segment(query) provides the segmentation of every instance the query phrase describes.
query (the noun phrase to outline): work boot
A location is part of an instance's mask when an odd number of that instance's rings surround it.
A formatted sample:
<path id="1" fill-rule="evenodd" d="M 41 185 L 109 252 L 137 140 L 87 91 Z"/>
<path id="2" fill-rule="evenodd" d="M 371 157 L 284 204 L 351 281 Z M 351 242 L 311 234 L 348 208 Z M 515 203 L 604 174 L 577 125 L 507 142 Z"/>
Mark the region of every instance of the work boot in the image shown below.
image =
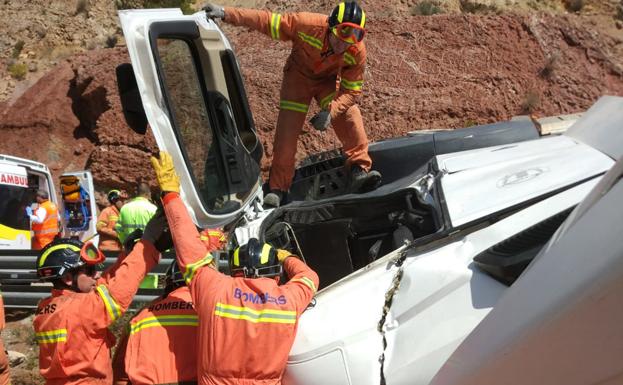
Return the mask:
<path id="1" fill-rule="evenodd" d="M 375 189 L 380 185 L 381 181 L 381 176 L 380 172 L 372 170 L 368 172 L 364 170 L 358 165 L 354 164 L 351 168 L 350 183 L 350 193 L 359 193 L 364 192 L 371 191 Z"/>
<path id="2" fill-rule="evenodd" d="M 281 201 L 284 195 L 284 192 L 279 190 L 273 189 L 264 198 L 264 206 L 271 207 L 279 207 L 281 203 Z"/>

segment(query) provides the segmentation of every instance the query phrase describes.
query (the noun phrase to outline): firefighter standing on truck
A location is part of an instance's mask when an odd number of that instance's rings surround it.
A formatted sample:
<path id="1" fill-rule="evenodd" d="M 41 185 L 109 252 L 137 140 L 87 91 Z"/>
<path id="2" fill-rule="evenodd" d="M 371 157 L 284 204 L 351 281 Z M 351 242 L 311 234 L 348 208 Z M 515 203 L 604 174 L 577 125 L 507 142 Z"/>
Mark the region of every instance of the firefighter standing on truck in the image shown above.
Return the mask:
<path id="1" fill-rule="evenodd" d="M 31 221 L 31 226 L 34 236 L 32 247 L 35 250 L 40 250 L 53 241 L 59 232 L 59 215 L 57 206 L 53 202 L 49 200 L 49 195 L 47 191 L 41 189 L 36 192 L 36 201 L 38 205 L 34 210 L 30 207 L 26 207 L 26 213 Z"/>
<path id="2" fill-rule="evenodd" d="M 311 301 L 318 285 L 318 275 L 302 261 L 285 250 L 277 250 L 266 244 L 262 244 L 256 239 L 251 239 L 245 246 L 238 248 L 230 259 L 231 276 L 224 275 L 215 269 L 215 261 L 203 243 L 179 194 L 179 178 L 175 172 L 172 160 L 169 154 L 161 151 L 159 159 L 151 158 L 163 196 L 162 201 L 173 239 L 177 260 L 187 283 L 199 318 L 197 359 L 199 384 L 280 384 L 286 364 L 287 358 L 295 337 L 299 317 Z M 278 281 L 283 267 L 290 278 L 286 284 L 279 286 Z"/>
<path id="3" fill-rule="evenodd" d="M 164 215 L 157 215 L 148 224 L 141 239 L 127 257 L 122 253 L 116 263 L 97 278 L 96 266 L 104 261 L 104 255 L 89 242 L 85 244 L 73 239 L 57 239 L 41 251 L 36 263 L 37 274 L 44 281 L 51 281 L 53 285 L 52 296 L 42 300 L 38 305 L 34 320 L 35 338 L 39 345 L 39 370 L 48 385 L 65 384 L 112 384 L 111 349 L 116 342 L 108 327 L 123 314 L 130 304 L 144 276 L 157 264 L 159 259 L 160 241 L 166 222 Z"/>
<path id="4" fill-rule="evenodd" d="M 121 244 L 117 233 L 115 230 L 115 225 L 119 218 L 119 213 L 124 203 L 120 190 L 112 190 L 108 192 L 107 197 L 110 205 L 103 210 L 98 217 L 96 227 L 99 237 L 98 248 L 103 251 L 121 251 Z"/>
<path id="5" fill-rule="evenodd" d="M 223 19 L 227 23 L 263 32 L 274 40 L 293 41 L 292 50 L 285 64 L 280 97 L 280 107 L 274 142 L 274 151 L 269 180 L 270 193 L 264 199 L 265 205 L 278 206 L 291 186 L 294 171 L 298 137 L 301 133 L 311 100 L 314 98 L 321 109 L 309 122 L 318 130 L 325 131 L 331 124 L 342 144 L 346 158 L 346 166 L 350 168 L 350 192 L 359 192 L 374 189 L 380 184 L 381 176 L 378 171 L 370 171 L 372 162 L 368 152 L 368 142 L 360 110 L 356 104 L 362 93 L 366 55 L 366 49 L 362 40 L 365 34 L 366 15 L 355 1 L 347 1 L 339 4 L 329 16 L 306 12 L 281 14 L 263 10 L 246 9 L 207 4 L 203 8 L 209 18 Z"/>

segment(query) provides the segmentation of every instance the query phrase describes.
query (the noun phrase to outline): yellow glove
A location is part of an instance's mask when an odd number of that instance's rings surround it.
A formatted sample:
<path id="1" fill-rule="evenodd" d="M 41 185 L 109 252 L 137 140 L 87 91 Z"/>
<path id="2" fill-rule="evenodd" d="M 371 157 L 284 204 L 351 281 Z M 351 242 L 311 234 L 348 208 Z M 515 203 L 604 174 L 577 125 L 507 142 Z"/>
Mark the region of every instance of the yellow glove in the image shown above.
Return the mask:
<path id="1" fill-rule="evenodd" d="M 171 156 L 167 152 L 161 151 L 158 159 L 152 156 L 150 160 L 155 171 L 156 175 L 161 191 L 166 192 L 180 192 L 180 182 L 179 177 L 176 172 L 173 163 Z"/>
<path id="2" fill-rule="evenodd" d="M 286 250 L 281 249 L 277 249 L 277 258 L 280 263 L 283 263 L 286 259 L 287 258 L 291 256 L 295 256 L 292 253 Z"/>

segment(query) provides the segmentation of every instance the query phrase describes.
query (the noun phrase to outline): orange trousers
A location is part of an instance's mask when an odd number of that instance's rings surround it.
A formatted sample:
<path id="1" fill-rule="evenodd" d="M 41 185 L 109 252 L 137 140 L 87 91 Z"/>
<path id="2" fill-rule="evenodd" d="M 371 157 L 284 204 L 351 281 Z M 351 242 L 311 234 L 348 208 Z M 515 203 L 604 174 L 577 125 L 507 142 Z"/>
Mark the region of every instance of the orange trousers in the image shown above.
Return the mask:
<path id="1" fill-rule="evenodd" d="M 269 185 L 271 190 L 275 189 L 288 192 L 294 173 L 298 138 L 302 131 L 311 100 L 315 98 L 320 108 L 326 108 L 335 94 L 336 86 L 336 78 L 313 80 L 292 69 L 285 68 L 280 97 L 280 106 L 273 148 L 273 158 L 270 172 Z M 332 126 L 343 146 L 343 150 L 347 158 L 346 163 L 348 169 L 352 164 L 356 164 L 366 171 L 370 169 L 372 163 L 368 153 L 368 141 L 359 107 L 355 104 L 342 114 L 331 121 Z"/>

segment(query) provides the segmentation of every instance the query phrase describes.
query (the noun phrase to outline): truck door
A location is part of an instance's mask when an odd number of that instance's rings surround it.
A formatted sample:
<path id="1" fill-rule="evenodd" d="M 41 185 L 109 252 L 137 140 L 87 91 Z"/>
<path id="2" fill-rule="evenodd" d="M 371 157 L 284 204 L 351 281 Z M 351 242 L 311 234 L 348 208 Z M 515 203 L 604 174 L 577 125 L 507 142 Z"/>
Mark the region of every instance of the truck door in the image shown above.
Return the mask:
<path id="1" fill-rule="evenodd" d="M 96 221 L 97 215 L 94 196 L 94 190 L 92 176 L 89 171 L 72 172 L 65 173 L 60 176 L 60 189 L 61 201 L 59 207 L 62 226 L 65 237 L 75 237 L 84 242 L 92 238 L 97 234 L 96 227 Z"/>
<path id="2" fill-rule="evenodd" d="M 184 16 L 179 9 L 153 9 L 149 10 L 126 10 L 118 12 L 132 63 L 117 67 L 118 84 L 126 119 L 135 131 L 144 133 L 149 122 L 159 148 L 170 153 L 181 180 L 181 195 L 189 207 L 196 224 L 202 227 L 220 226 L 229 222 L 254 199 L 259 192 L 260 163 L 262 148 L 256 134 L 236 59 L 226 38 L 214 22 L 206 19 L 204 12 Z"/>

